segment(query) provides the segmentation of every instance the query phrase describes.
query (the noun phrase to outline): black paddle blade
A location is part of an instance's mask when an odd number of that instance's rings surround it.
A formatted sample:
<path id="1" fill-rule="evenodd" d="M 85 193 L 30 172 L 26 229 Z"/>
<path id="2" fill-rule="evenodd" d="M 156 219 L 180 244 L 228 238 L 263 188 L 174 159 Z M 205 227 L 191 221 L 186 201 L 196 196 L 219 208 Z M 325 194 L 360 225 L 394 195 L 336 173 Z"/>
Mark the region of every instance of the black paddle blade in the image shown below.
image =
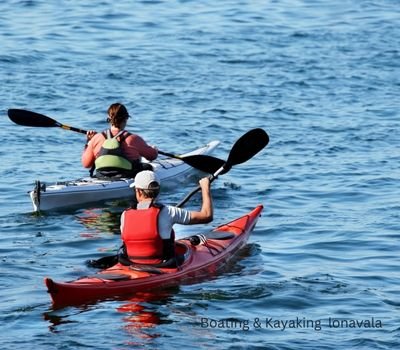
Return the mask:
<path id="1" fill-rule="evenodd" d="M 34 112 L 21 109 L 9 109 L 8 114 L 9 118 L 15 123 L 19 125 L 35 127 L 56 127 L 60 126 L 58 122 L 44 115 Z"/>
<path id="2" fill-rule="evenodd" d="M 189 156 L 181 157 L 181 158 L 184 162 L 197 169 L 206 173 L 213 174 L 225 164 L 225 161 L 221 159 L 207 155 L 192 155 L 194 156 Z"/>
<path id="3" fill-rule="evenodd" d="M 96 268 L 105 269 L 110 267 L 118 263 L 118 256 L 117 254 L 115 255 L 107 256 L 100 258 L 96 260 L 87 260 L 86 262 L 87 266 Z"/>
<path id="4" fill-rule="evenodd" d="M 65 130 L 68 130 L 84 134 L 88 131 L 81 129 L 62 124 L 59 122 L 45 115 L 30 111 L 19 109 L 9 109 L 8 114 L 9 118 L 15 123 L 20 125 L 34 127 L 59 127 Z"/>
<path id="5" fill-rule="evenodd" d="M 214 172 L 210 180 L 212 182 L 220 175 L 227 173 L 234 165 L 243 163 L 250 159 L 261 150 L 269 143 L 269 137 L 267 133 L 261 128 L 257 128 L 249 131 L 238 139 L 231 149 L 228 159 L 216 172 Z M 196 193 L 201 189 L 199 185 L 198 187 L 191 192 L 180 202 L 175 206 L 181 207 Z"/>
<path id="6" fill-rule="evenodd" d="M 269 136 L 264 130 L 260 128 L 256 128 L 249 131 L 237 140 L 232 148 L 227 161 L 225 168 L 229 169 L 234 165 L 240 164 L 245 162 L 249 160 L 266 146 L 269 142 Z"/>

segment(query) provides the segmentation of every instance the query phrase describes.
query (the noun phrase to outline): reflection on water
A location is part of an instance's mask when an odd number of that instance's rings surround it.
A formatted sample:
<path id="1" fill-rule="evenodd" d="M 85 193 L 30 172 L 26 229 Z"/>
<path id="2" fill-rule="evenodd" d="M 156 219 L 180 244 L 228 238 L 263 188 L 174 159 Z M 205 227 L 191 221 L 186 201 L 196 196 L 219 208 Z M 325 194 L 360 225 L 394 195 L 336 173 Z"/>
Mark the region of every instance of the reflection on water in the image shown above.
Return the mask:
<path id="1" fill-rule="evenodd" d="M 172 302 L 172 297 L 179 291 L 179 287 L 174 287 L 167 290 L 135 293 L 135 296 L 115 298 L 109 303 L 116 303 L 117 307 L 113 310 L 122 315 L 122 328 L 132 339 L 136 339 L 134 342 L 126 341 L 127 345 L 137 345 L 137 339 L 143 339 L 158 338 L 158 333 L 151 333 L 148 331 L 155 328 L 159 325 L 169 323 L 165 315 L 160 310 L 160 305 L 165 305 Z M 48 327 L 51 333 L 56 333 L 60 332 L 62 326 L 71 323 L 77 322 L 76 318 L 83 317 L 88 312 L 93 312 L 97 313 L 99 318 L 101 313 L 105 318 L 109 317 L 109 309 L 105 303 L 93 303 L 82 305 L 78 307 L 68 307 L 61 309 L 54 309 L 47 312 L 43 313 L 43 319 L 49 322 Z"/>
<path id="2" fill-rule="evenodd" d="M 163 315 L 160 313 L 158 305 L 167 303 L 172 294 L 172 291 L 162 291 L 160 292 L 149 292 L 137 293 L 135 297 L 131 298 L 125 303 L 118 307 L 116 310 L 124 315 L 122 319 L 124 323 L 123 329 L 135 338 L 145 339 L 158 337 L 157 333 L 151 334 L 147 331 L 154 328 L 158 325 L 166 322 L 163 319 Z"/>
<path id="3" fill-rule="evenodd" d="M 106 232 L 116 234 L 120 234 L 120 217 L 124 209 L 112 207 L 107 209 L 95 208 L 87 209 L 83 210 L 81 214 L 76 215 L 76 219 L 86 227 L 90 231 L 87 233 L 81 235 L 85 236 L 95 236 L 99 233 L 104 233 Z"/>

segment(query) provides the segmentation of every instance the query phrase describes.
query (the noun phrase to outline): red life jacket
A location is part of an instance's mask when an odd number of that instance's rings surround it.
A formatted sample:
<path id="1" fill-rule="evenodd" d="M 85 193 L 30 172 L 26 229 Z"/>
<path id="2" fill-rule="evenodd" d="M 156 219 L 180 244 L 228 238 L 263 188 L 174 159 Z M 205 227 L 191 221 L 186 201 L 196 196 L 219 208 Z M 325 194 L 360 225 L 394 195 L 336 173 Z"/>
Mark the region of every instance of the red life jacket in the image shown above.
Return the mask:
<path id="1" fill-rule="evenodd" d="M 158 206 L 152 206 L 147 209 L 130 209 L 126 211 L 125 210 L 123 231 L 121 233 L 121 237 L 125 244 L 126 249 L 126 253 L 130 261 L 142 264 L 160 264 L 165 258 L 164 254 L 165 250 L 164 245 L 164 241 L 159 234 L 158 225 L 158 218 L 161 208 Z M 174 239 L 173 234 L 171 239 Z"/>

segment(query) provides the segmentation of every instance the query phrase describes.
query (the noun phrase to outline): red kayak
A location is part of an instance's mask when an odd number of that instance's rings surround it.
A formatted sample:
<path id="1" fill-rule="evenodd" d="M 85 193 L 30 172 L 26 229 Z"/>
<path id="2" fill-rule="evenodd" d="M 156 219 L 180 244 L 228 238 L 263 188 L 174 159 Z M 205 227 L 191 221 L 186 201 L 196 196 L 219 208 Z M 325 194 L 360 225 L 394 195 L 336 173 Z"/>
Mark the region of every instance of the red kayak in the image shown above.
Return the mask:
<path id="1" fill-rule="evenodd" d="M 56 282 L 49 278 L 45 278 L 45 283 L 50 294 L 54 306 L 58 307 L 85 303 L 101 299 L 118 297 L 152 289 L 158 289 L 190 282 L 213 275 L 225 265 L 235 254 L 239 249 L 245 245 L 251 232 L 254 228 L 263 209 L 261 204 L 247 214 L 228 223 L 220 226 L 205 234 L 178 240 L 176 242 L 176 254 L 184 258 L 183 262 L 177 267 L 164 268 L 139 265 L 126 266 L 118 263 L 91 276 L 83 277 L 73 281 L 65 282 Z"/>

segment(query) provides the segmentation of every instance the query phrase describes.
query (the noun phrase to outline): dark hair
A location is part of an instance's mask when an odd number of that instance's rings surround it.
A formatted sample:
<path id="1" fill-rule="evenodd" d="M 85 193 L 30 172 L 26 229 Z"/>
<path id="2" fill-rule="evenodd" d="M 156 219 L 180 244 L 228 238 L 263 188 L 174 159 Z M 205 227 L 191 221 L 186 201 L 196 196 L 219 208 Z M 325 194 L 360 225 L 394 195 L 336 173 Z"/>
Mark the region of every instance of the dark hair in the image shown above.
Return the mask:
<path id="1" fill-rule="evenodd" d="M 112 125 L 117 127 L 120 128 L 121 124 L 127 119 L 129 118 L 129 114 L 126 108 L 123 104 L 119 103 L 115 103 L 110 105 L 107 112 L 108 112 L 108 116 L 107 121 L 112 123 Z"/>
<path id="2" fill-rule="evenodd" d="M 136 189 L 141 192 L 144 197 L 154 199 L 158 196 L 160 191 L 160 187 L 158 186 L 159 187 L 148 189 L 138 189 L 140 188 Z"/>

